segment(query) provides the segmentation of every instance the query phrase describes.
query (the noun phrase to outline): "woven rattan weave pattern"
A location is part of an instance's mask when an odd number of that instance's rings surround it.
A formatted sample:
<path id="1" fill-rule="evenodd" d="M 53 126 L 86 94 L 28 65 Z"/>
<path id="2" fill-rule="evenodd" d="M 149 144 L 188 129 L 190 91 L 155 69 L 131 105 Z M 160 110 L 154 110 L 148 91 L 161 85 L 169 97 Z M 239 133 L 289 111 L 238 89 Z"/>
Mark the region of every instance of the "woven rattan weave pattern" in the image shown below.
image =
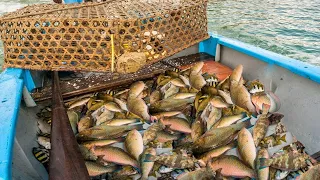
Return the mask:
<path id="1" fill-rule="evenodd" d="M 147 57 L 147 64 L 151 64 L 176 53 L 207 38 L 208 38 L 207 28 L 206 5 L 206 1 L 202 0 L 143 0 L 137 1 L 133 0 L 119 1 L 111 0 L 102 2 L 89 2 L 81 4 L 43 4 L 28 6 L 14 12 L 3 15 L 0 19 L 0 37 L 4 43 L 5 62 L 4 67 L 12 67 L 39 70 L 56 70 L 75 71 L 79 70 L 90 71 L 110 71 L 111 63 L 111 48 L 114 47 L 115 57 L 115 64 L 118 57 L 127 52 L 144 52 Z M 113 44 L 111 44 L 111 38 L 115 39 Z"/>

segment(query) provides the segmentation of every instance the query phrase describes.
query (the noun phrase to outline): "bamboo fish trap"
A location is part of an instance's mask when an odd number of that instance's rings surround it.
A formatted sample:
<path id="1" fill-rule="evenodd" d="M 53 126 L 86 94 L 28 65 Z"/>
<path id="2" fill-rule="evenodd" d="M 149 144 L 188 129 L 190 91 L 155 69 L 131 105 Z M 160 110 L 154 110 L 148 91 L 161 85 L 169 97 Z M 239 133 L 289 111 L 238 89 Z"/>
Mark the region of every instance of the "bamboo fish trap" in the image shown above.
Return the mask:
<path id="1" fill-rule="evenodd" d="M 0 19 L 0 37 L 4 43 L 5 62 L 3 67 L 12 67 L 37 70 L 43 70 L 76 71 L 80 70 L 89 71 L 108 71 L 112 70 L 118 59 L 126 52 L 140 52 L 146 54 L 146 64 L 151 64 L 172 55 L 209 37 L 207 32 L 206 1 L 202 0 L 143 0 L 137 1 L 131 0 L 113 1 L 95 2 L 89 2 L 81 4 L 43 4 L 28 6 L 11 13 L 3 15 Z"/>

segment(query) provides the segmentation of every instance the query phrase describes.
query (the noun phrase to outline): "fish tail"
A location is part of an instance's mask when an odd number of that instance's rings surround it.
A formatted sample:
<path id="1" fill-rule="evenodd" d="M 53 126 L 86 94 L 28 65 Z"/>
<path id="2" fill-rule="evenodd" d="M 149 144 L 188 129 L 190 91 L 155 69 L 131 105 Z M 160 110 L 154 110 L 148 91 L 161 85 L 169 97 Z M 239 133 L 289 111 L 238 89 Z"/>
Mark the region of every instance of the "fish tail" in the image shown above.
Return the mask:
<path id="1" fill-rule="evenodd" d="M 282 142 L 287 142 L 286 139 L 286 134 L 282 136 L 281 136 L 279 140 L 281 141 L 279 142 L 284 141 Z"/>
<path id="2" fill-rule="evenodd" d="M 263 169 L 269 166 L 270 166 L 268 159 L 264 158 L 260 158 L 259 160 L 260 164 L 260 167 L 257 168 L 262 169 Z"/>
<path id="3" fill-rule="evenodd" d="M 268 114 L 270 107 L 270 105 L 266 104 L 262 104 L 262 114 L 264 114 L 264 115 Z"/>
<path id="4" fill-rule="evenodd" d="M 156 161 L 156 157 L 154 155 L 150 154 L 146 154 L 145 157 L 144 163 L 145 162 L 152 162 Z"/>

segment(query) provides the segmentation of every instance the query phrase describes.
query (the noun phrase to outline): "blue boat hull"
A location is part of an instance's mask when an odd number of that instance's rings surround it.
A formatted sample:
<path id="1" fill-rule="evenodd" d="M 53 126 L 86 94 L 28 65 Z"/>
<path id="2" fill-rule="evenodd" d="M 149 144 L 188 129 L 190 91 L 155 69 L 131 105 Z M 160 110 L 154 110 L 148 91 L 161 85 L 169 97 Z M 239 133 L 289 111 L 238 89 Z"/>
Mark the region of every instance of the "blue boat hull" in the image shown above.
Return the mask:
<path id="1" fill-rule="evenodd" d="M 320 138 L 316 124 L 318 124 L 318 109 L 320 109 L 320 97 L 319 93 L 320 85 L 320 68 L 315 66 L 268 51 L 234 40 L 228 38 L 215 35 L 211 35 L 209 39 L 204 41 L 193 47 L 184 50 L 180 55 L 192 54 L 198 52 L 205 52 L 215 56 L 221 63 L 233 68 L 239 64 L 244 64 L 244 77 L 248 79 L 258 79 L 267 85 L 267 89 L 273 89 L 283 103 L 280 112 L 286 115 L 284 122 L 290 131 L 307 147 L 307 151 L 312 154 L 320 150 Z M 28 146 L 33 146 L 28 141 L 35 143 L 35 133 L 36 121 L 27 121 L 26 119 L 35 117 L 34 109 L 28 109 L 20 105 L 24 85 L 30 92 L 35 86 L 31 73 L 27 70 L 9 68 L 5 70 L 0 76 L 0 83 L 3 89 L 0 93 L 0 112 L 2 112 L 2 118 L 0 122 L 0 179 L 12 179 L 12 169 L 18 173 L 19 165 L 12 168 L 12 161 L 14 154 L 14 147 L 16 152 L 25 153 L 25 166 L 29 166 L 35 167 L 37 162 L 32 156 L 31 150 Z M 29 177 L 24 179 L 46 179 L 47 177 L 42 166 L 30 173 L 19 172 Z M 23 163 L 21 159 L 16 159 L 13 163 Z M 29 138 L 28 127 L 34 136 Z M 28 116 L 28 113 L 34 114 Z"/>

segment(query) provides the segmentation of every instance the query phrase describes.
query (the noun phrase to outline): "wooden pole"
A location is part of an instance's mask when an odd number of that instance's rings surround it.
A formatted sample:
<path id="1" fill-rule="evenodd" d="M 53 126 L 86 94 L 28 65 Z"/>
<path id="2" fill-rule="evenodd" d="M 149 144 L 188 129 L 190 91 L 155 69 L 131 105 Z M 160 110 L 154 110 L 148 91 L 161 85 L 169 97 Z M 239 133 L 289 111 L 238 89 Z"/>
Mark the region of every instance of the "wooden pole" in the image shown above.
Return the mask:
<path id="1" fill-rule="evenodd" d="M 51 139 L 51 146 L 49 168 L 49 180 L 86 180 L 90 179 L 86 168 L 85 163 L 80 151 L 71 127 L 65 107 L 63 101 L 61 93 L 58 72 L 53 72 L 53 89 L 52 100 L 53 104 L 52 109 L 52 116 Z"/>

